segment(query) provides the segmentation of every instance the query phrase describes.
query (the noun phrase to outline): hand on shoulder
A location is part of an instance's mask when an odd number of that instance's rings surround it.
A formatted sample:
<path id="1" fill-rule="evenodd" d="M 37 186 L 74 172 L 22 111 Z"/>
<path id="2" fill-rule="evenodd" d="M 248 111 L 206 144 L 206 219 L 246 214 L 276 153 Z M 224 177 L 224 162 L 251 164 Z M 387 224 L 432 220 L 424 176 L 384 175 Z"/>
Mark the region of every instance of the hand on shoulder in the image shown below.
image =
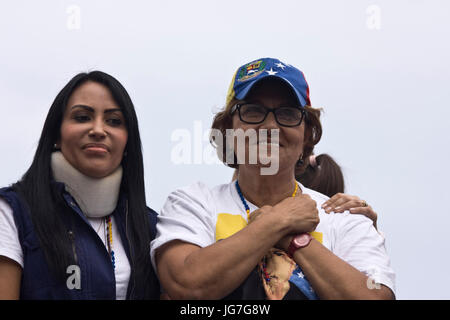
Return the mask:
<path id="1" fill-rule="evenodd" d="M 357 196 L 350 195 L 342 193 L 337 193 L 332 197 L 328 200 L 323 203 L 321 207 L 324 209 L 326 213 L 334 212 L 337 213 L 342 213 L 347 210 L 352 214 L 361 214 L 372 220 L 374 224 L 375 228 L 377 228 L 377 214 L 370 205 L 366 204 L 368 203 Z"/>

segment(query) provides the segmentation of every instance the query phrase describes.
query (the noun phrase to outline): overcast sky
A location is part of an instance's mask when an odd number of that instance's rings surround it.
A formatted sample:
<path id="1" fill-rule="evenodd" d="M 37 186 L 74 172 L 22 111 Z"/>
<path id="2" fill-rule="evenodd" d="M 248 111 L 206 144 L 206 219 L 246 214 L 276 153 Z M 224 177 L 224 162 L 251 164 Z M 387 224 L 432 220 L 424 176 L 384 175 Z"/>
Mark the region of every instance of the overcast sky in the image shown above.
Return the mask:
<path id="1" fill-rule="evenodd" d="M 445 204 L 450 178 L 449 125 L 450 103 L 450 2 L 443 0 L 395 0 L 246 1 L 238 0 L 216 1 L 76 1 L 9 1 L 0 2 L 0 112 L 0 185 L 5 186 L 19 179 L 31 163 L 48 109 L 56 95 L 73 76 L 81 71 L 102 70 L 116 77 L 130 93 L 137 110 L 143 143 L 148 206 L 159 211 L 170 191 L 200 179 L 211 186 L 230 181 L 232 170 L 221 164 L 210 163 L 197 155 L 210 152 L 208 142 L 201 139 L 210 126 L 214 112 L 224 105 L 229 82 L 237 67 L 260 57 L 275 57 L 302 70 L 310 86 L 312 106 L 323 108 L 323 135 L 315 153 L 330 153 L 343 168 L 348 192 L 367 200 L 379 214 L 379 228 L 386 234 L 388 251 L 397 276 L 397 299 L 450 299 L 450 247 L 448 237 L 450 225 L 450 208 Z M 171 155 L 177 141 L 172 137 L 177 130 L 188 130 L 192 139 L 192 160 L 186 164 L 175 164 Z"/>

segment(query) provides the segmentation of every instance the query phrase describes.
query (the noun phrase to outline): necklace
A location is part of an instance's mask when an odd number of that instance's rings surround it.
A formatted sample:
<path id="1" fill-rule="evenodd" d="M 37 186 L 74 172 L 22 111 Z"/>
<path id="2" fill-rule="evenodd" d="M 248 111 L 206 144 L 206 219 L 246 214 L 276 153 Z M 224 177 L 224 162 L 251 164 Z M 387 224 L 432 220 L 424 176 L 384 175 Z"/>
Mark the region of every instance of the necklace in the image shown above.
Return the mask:
<path id="1" fill-rule="evenodd" d="M 237 179 L 235 185 L 239 196 L 243 204 L 247 214 L 247 224 L 249 221 L 250 213 L 250 209 L 243 195 L 239 185 L 238 180 Z M 267 269 L 267 260 L 265 255 L 263 259 L 262 259 L 260 267 L 261 267 L 262 276 L 267 283 L 270 282 L 270 281 L 272 277 L 268 274 Z M 295 189 L 291 197 L 295 197 L 298 190 L 298 185 L 296 182 L 295 187 Z"/>
<path id="2" fill-rule="evenodd" d="M 106 234 L 108 251 L 110 255 L 112 264 L 115 271 L 115 255 L 113 247 L 112 227 L 112 222 L 111 215 L 110 215 L 105 218 L 106 224 Z"/>
<path id="3" fill-rule="evenodd" d="M 235 185 L 239 196 L 243 204 L 246 211 L 247 217 L 247 223 L 248 223 L 250 215 L 250 209 L 243 195 L 239 185 L 238 181 L 237 179 Z M 296 182 L 295 187 L 295 189 L 292 195 L 292 197 L 295 197 L 298 190 L 298 185 Z"/>

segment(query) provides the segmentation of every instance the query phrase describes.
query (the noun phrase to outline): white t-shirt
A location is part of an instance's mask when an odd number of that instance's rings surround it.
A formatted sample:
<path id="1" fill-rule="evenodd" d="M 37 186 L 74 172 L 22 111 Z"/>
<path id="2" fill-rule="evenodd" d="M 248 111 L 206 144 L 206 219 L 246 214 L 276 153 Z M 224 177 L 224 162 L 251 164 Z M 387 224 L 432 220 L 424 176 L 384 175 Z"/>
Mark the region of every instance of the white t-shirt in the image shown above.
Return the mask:
<path id="1" fill-rule="evenodd" d="M 4 256 L 18 263 L 23 269 L 23 251 L 19 240 L 18 231 L 14 219 L 12 209 L 4 199 L 0 198 L 0 256 Z M 125 300 L 131 271 L 130 265 L 122 244 L 120 235 L 117 228 L 114 217 L 112 219 L 112 226 L 113 248 L 115 255 L 115 268 L 116 290 L 116 300 Z M 105 245 L 105 250 L 107 250 L 107 244 L 105 234 L 105 224 L 103 218 L 87 218 L 91 225 Z"/>
<path id="2" fill-rule="evenodd" d="M 243 204 L 237 192 L 234 182 L 210 188 L 200 182 L 177 190 L 170 194 L 158 218 L 156 238 L 151 242 L 151 259 L 156 271 L 155 258 L 155 250 L 167 242 L 174 240 L 180 240 L 200 246 L 205 247 L 230 236 L 247 226 L 247 215 Z M 363 215 L 351 214 L 347 211 L 343 213 L 332 213 L 328 214 L 319 206 L 329 198 L 324 195 L 299 184 L 303 193 L 308 195 L 317 202 L 319 213 L 320 222 L 312 236 L 337 256 L 374 280 L 372 284 L 379 283 L 388 287 L 395 293 L 395 274 L 390 265 L 390 261 L 385 248 L 384 239 L 375 229 L 372 221 Z M 251 212 L 259 208 L 247 200 Z"/>

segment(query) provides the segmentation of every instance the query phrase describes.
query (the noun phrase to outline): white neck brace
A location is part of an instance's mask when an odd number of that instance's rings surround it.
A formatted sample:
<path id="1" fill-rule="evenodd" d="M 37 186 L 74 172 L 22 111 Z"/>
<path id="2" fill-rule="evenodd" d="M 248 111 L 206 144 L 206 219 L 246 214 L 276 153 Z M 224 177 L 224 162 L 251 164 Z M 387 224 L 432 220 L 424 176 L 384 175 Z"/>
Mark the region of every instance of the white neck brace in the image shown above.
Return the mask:
<path id="1" fill-rule="evenodd" d="M 96 218 L 104 217 L 112 213 L 116 207 L 118 199 L 122 177 L 122 166 L 120 166 L 111 174 L 103 178 L 92 178 L 83 174 L 73 167 L 65 158 L 60 151 L 52 153 L 51 160 L 51 164 L 53 175 L 55 181 L 64 183 L 66 191 L 70 193 L 76 201 L 82 211 L 87 217 Z"/>

